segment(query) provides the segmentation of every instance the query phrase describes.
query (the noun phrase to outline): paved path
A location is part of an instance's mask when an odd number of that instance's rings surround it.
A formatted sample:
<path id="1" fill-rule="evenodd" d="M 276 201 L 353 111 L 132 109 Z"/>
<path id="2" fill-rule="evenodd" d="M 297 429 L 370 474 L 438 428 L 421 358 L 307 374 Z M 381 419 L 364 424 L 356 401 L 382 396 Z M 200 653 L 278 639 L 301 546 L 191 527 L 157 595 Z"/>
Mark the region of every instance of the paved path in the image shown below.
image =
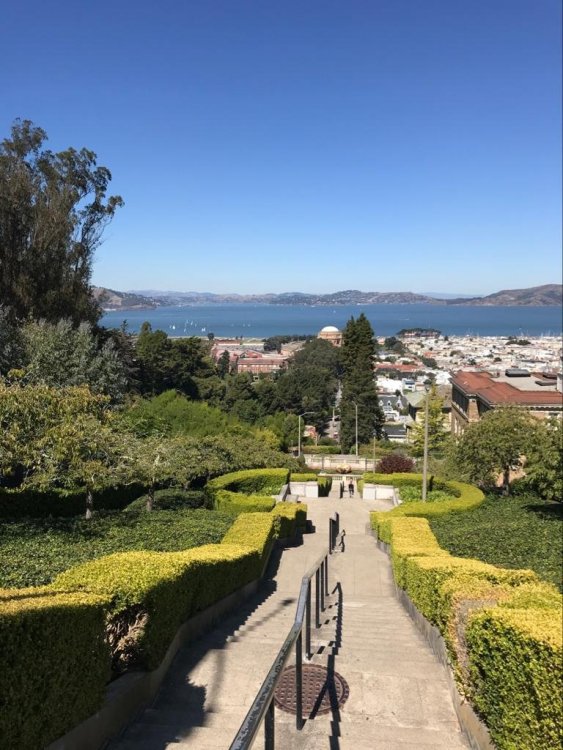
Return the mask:
<path id="1" fill-rule="evenodd" d="M 271 561 L 270 578 L 256 597 L 223 621 L 217 628 L 179 652 L 155 702 L 111 746 L 111 750 L 228 749 L 292 623 L 301 577 L 328 545 L 328 517 L 338 509 L 345 534 L 345 551 L 332 556 L 329 565 L 330 595 L 320 631 L 313 631 L 313 662 L 333 668 L 346 679 L 351 693 L 341 709 L 307 722 L 301 733 L 294 730 L 295 717 L 276 710 L 277 747 L 287 750 L 349 750 L 433 750 L 456 750 L 468 747 L 461 734 L 442 667 L 394 595 L 392 575 L 387 556 L 377 548 L 368 528 L 368 511 L 375 508 L 377 502 L 332 498 L 306 501 L 317 533 L 305 536 L 302 546 L 285 550 Z M 253 747 L 263 747 L 261 739 Z"/>

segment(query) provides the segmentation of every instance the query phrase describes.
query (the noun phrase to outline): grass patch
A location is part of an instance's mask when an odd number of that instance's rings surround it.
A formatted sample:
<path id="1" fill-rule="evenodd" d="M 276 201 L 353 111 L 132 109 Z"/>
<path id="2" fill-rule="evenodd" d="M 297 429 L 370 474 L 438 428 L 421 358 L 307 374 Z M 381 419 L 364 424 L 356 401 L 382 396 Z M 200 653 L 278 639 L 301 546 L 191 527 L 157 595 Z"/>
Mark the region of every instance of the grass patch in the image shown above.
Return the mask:
<path id="1" fill-rule="evenodd" d="M 562 521 L 563 517 L 563 505 L 559 503 L 549 503 L 532 494 L 512 497 L 502 497 L 489 495 L 481 506 L 468 512 L 429 518 L 431 527 L 441 547 L 456 556 L 477 559 L 505 568 L 522 568 L 534 570 L 538 576 L 552 583 L 563 591 L 561 563 L 563 551 Z"/>
<path id="2" fill-rule="evenodd" d="M 55 576 L 73 566 L 114 553 L 134 550 L 177 551 L 212 543 L 219 543 L 233 522 L 232 516 L 215 511 L 184 509 L 169 510 L 114 512 L 98 513 L 90 522 L 82 518 L 47 518 L 3 523 L 0 529 L 0 587 L 12 588 L 42 585 L 51 582 Z"/>

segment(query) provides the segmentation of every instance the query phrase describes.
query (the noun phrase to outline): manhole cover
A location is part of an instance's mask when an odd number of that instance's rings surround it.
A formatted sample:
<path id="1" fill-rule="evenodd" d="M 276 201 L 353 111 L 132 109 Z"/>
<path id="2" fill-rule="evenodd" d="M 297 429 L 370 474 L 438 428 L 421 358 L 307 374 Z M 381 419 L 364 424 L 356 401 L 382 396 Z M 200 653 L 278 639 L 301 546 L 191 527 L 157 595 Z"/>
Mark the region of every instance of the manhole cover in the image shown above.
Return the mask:
<path id="1" fill-rule="evenodd" d="M 336 709 L 344 704 L 349 694 L 349 688 L 347 683 L 341 675 L 335 672 L 329 673 L 326 668 L 317 665 L 303 664 L 302 669 L 303 716 L 311 718 L 319 714 L 324 714 Z M 296 714 L 296 706 L 295 665 L 284 669 L 275 691 L 275 705 L 285 711 Z"/>

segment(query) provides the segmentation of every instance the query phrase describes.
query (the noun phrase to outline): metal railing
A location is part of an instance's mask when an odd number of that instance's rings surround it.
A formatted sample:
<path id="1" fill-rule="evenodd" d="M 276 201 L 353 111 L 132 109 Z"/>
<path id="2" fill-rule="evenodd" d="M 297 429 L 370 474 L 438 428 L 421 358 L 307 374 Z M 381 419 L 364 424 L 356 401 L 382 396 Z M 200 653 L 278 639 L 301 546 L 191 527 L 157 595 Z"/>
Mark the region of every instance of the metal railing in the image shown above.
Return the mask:
<path id="1" fill-rule="evenodd" d="M 328 548 L 302 579 L 294 622 L 260 689 L 237 734 L 230 746 L 230 750 L 249 750 L 257 736 L 261 726 L 264 722 L 264 750 L 275 750 L 275 714 L 274 693 L 283 670 L 290 657 L 293 646 L 295 646 L 296 727 L 299 731 L 304 725 L 302 699 L 303 631 L 305 627 L 305 651 L 307 660 L 311 658 L 311 635 L 312 579 L 315 578 L 315 629 L 321 628 L 321 614 L 325 608 L 325 598 L 328 594 L 328 559 L 334 550 L 340 529 L 339 514 L 335 513 L 329 520 L 329 544 Z"/>

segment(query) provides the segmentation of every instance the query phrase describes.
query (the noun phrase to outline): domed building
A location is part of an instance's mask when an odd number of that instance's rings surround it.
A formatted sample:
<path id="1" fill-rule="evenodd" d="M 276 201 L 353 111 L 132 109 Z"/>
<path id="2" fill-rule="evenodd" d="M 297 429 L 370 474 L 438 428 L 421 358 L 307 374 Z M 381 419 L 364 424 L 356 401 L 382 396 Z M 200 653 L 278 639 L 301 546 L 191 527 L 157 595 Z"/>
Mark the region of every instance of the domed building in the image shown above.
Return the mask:
<path id="1" fill-rule="evenodd" d="M 328 325 L 324 327 L 318 334 L 317 338 L 325 340 L 331 343 L 334 347 L 342 347 L 342 333 L 337 327 Z"/>

